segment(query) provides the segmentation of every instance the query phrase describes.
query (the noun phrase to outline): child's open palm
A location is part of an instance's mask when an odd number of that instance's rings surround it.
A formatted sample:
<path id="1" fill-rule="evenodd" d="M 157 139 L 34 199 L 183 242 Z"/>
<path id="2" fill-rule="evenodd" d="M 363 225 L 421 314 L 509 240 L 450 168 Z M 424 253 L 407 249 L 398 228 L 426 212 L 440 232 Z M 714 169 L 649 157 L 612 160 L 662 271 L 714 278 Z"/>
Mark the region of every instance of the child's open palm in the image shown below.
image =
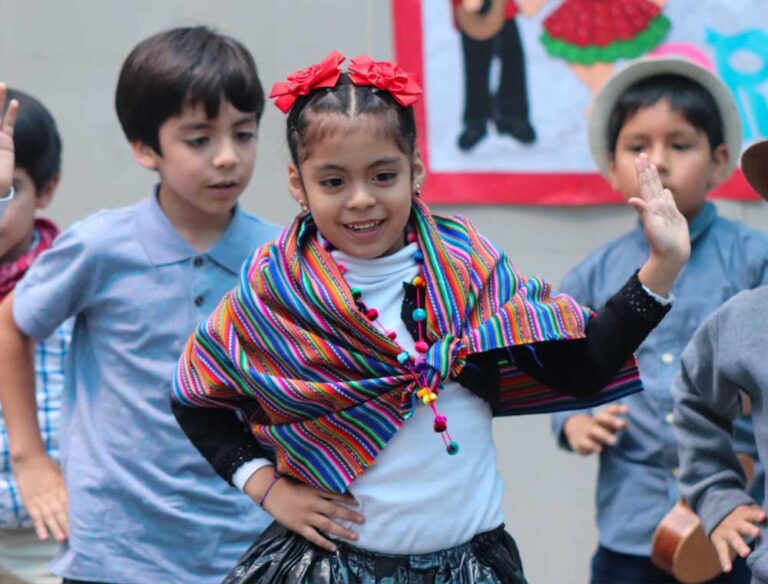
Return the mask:
<path id="1" fill-rule="evenodd" d="M 646 154 L 642 153 L 634 160 L 640 186 L 640 196 L 628 200 L 638 213 L 653 256 L 679 262 L 683 264 L 688 260 L 690 253 L 690 239 L 688 225 L 683 215 L 679 212 L 671 192 L 663 187 L 656 168 L 651 164 Z"/>
<path id="2" fill-rule="evenodd" d="M 16 100 L 12 100 L 6 111 L 5 106 L 7 94 L 7 87 L 4 83 L 0 83 L 0 198 L 4 196 L 10 189 L 13 183 L 13 175 L 15 160 L 14 153 L 13 132 L 19 105 Z"/>

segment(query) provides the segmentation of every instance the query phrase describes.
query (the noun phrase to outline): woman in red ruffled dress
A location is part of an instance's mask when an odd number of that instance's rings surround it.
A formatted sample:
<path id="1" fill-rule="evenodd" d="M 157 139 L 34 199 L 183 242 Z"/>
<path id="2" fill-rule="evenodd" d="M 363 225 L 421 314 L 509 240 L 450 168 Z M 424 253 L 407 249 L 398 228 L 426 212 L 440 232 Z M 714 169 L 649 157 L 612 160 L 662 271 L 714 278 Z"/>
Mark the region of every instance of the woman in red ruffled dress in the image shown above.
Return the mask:
<path id="1" fill-rule="evenodd" d="M 650 51 L 659 45 L 668 33 L 670 22 L 661 12 L 666 0 L 565 0 L 544 20 L 541 40 L 550 55 L 567 60 L 577 77 L 588 87 L 592 95 L 596 95 L 612 73 L 614 62 L 620 59 L 633 59 Z"/>

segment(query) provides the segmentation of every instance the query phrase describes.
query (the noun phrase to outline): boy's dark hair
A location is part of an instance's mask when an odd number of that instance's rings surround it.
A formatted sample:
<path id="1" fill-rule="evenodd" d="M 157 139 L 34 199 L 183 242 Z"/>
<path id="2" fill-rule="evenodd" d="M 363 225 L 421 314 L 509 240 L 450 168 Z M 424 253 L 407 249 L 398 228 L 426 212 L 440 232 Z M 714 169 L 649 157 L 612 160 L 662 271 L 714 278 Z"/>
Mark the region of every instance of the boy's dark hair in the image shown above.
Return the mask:
<path id="1" fill-rule="evenodd" d="M 334 87 L 317 89 L 305 96 L 300 96 L 290 110 L 287 120 L 287 140 L 293 162 L 298 168 L 300 160 L 309 156 L 309 146 L 323 135 L 326 130 L 321 126 L 316 127 L 313 132 L 308 132 L 310 116 L 321 114 L 336 114 L 347 117 L 362 115 L 374 115 L 380 117 L 385 121 L 384 130 L 386 137 L 394 139 L 401 151 L 410 156 L 415 152 L 416 129 L 413 108 L 400 105 L 388 92 L 379 90 L 372 86 L 359 86 L 352 83 L 347 74 L 343 73 Z"/>
<path id="2" fill-rule="evenodd" d="M 618 136 L 627 119 L 642 108 L 653 106 L 662 99 L 668 100 L 671 108 L 679 112 L 692 126 L 706 134 L 712 151 L 724 142 L 724 130 L 722 117 L 714 97 L 700 84 L 686 77 L 672 74 L 665 74 L 646 78 L 628 87 L 618 98 L 608 121 L 608 143 L 610 155 L 614 156 Z"/>
<path id="3" fill-rule="evenodd" d="M 156 34 L 139 43 L 127 57 L 120 72 L 115 99 L 117 114 L 127 139 L 131 142 L 138 140 L 161 154 L 158 134 L 160 126 L 171 117 L 179 114 L 186 105 L 202 103 L 210 120 L 218 114 L 222 96 L 241 112 L 254 112 L 258 123 L 264 110 L 264 94 L 253 57 L 243 45 L 234 39 L 203 26 L 172 29 Z"/>
<path id="4" fill-rule="evenodd" d="M 30 177 L 38 194 L 42 191 L 51 179 L 59 175 L 61 168 L 62 143 L 58 129 L 53 117 L 44 105 L 33 97 L 21 91 L 9 88 L 7 92 L 7 100 L 17 100 L 19 104 L 19 112 L 15 123 L 14 136 L 15 166 L 24 170 Z"/>

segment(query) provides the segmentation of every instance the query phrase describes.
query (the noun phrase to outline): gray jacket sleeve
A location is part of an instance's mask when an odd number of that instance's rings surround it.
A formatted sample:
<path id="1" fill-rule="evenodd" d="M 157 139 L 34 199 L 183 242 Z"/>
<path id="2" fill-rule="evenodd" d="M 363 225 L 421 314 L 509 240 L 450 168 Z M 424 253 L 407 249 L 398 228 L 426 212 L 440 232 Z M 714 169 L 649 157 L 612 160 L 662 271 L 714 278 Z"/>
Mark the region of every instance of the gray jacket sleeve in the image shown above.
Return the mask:
<path id="1" fill-rule="evenodd" d="M 701 519 L 705 530 L 709 534 L 736 507 L 755 503 L 745 492 L 745 477 L 733 447 L 732 438 L 732 423 L 741 411 L 739 384 L 733 380 L 733 368 L 736 361 L 728 351 L 733 343 L 722 337 L 729 333 L 721 329 L 723 314 L 727 314 L 727 305 L 715 313 L 701 326 L 687 346 L 681 357 L 681 368 L 673 384 L 672 391 L 674 400 L 673 427 L 677 441 L 680 465 L 679 478 L 681 493 Z"/>

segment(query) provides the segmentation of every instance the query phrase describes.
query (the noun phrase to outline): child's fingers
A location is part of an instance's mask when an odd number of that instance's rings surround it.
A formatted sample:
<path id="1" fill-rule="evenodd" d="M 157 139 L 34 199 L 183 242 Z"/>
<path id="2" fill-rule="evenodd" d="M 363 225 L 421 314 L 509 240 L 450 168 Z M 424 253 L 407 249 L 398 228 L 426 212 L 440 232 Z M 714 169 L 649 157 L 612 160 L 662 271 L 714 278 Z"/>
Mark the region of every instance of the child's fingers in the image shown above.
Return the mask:
<path id="1" fill-rule="evenodd" d="M 763 509 L 756 506 L 749 506 L 745 511 L 743 518 L 747 521 L 756 524 L 762 523 L 766 521 L 766 514 Z"/>
<path id="2" fill-rule="evenodd" d="M 624 418 L 609 411 L 604 410 L 597 413 L 594 417 L 594 421 L 607 430 L 614 433 L 622 430 L 627 426 L 627 422 Z"/>
<path id="3" fill-rule="evenodd" d="M 647 210 L 647 204 L 644 200 L 637 197 L 633 197 L 628 200 L 628 204 L 632 206 L 635 210 L 641 217 Z"/>
<path id="4" fill-rule="evenodd" d="M 47 506 L 43 512 L 43 519 L 49 532 L 52 534 L 55 540 L 60 542 L 66 540 L 66 532 L 64 526 L 61 521 L 59 512 L 51 506 Z"/>
<path id="5" fill-rule="evenodd" d="M 13 99 L 10 103 L 2 120 L 2 126 L 0 127 L 0 131 L 9 136 L 13 137 L 14 128 L 19 108 L 19 102 Z"/>
<path id="6" fill-rule="evenodd" d="M 629 409 L 626 404 L 621 404 L 613 403 L 608 405 L 604 407 L 602 411 L 606 411 L 615 415 L 624 415 L 628 413 Z"/>
<path id="7" fill-rule="evenodd" d="M 752 538 L 757 538 L 760 534 L 759 528 L 748 520 L 744 520 L 736 528 L 739 533 L 744 536 Z"/>
<path id="8" fill-rule="evenodd" d="M 749 554 L 751 550 L 737 530 L 728 530 L 723 536 L 726 540 L 729 547 L 735 551 L 740 556 L 746 558 Z"/>
<path id="9" fill-rule="evenodd" d="M 312 527 L 322 532 L 349 540 L 353 540 L 357 539 L 357 534 L 353 531 L 342 526 L 334 521 L 328 516 L 321 514 L 315 514 L 311 519 L 310 523 Z"/>
<path id="10" fill-rule="evenodd" d="M 332 501 L 327 501 L 323 500 L 319 505 L 315 506 L 315 510 L 317 513 L 321 513 L 327 517 L 337 517 L 340 519 L 346 519 L 357 523 L 361 523 L 365 520 L 362 515 L 343 505 L 339 505 Z"/>
<path id="11" fill-rule="evenodd" d="M 720 564 L 724 572 L 729 573 L 732 568 L 731 556 L 729 546 L 723 538 L 718 537 L 718 538 L 712 540 L 717 553 Z"/>
<path id="12" fill-rule="evenodd" d="M 349 493 L 339 494 L 322 492 L 318 491 L 318 494 L 322 497 L 329 500 L 338 501 L 346 505 L 356 507 L 360 505 L 355 498 Z"/>
<path id="13" fill-rule="evenodd" d="M 337 547 L 332 541 L 322 536 L 313 526 L 306 525 L 297 533 L 315 545 L 323 549 L 332 553 L 336 553 Z"/>
<path id="14" fill-rule="evenodd" d="M 48 539 L 48 531 L 44 520 L 43 519 L 42 512 L 35 506 L 28 506 L 27 511 L 33 523 L 38 539 L 44 541 Z"/>
<path id="15" fill-rule="evenodd" d="M 329 502 L 327 506 L 323 508 L 320 512 L 327 516 L 352 521 L 361 524 L 364 522 L 364 517 L 362 514 L 355 512 L 348 508 L 342 505 L 339 505 Z"/>
<path id="16" fill-rule="evenodd" d="M 598 423 L 594 423 L 590 428 L 588 433 L 588 437 L 602 445 L 608 445 L 613 446 L 616 444 L 617 440 L 613 432 L 607 429 Z"/>
<path id="17" fill-rule="evenodd" d="M 584 436 L 579 442 L 576 449 L 580 454 L 584 454 L 601 453 L 603 448 L 601 444 L 595 440 L 588 436 Z"/>

